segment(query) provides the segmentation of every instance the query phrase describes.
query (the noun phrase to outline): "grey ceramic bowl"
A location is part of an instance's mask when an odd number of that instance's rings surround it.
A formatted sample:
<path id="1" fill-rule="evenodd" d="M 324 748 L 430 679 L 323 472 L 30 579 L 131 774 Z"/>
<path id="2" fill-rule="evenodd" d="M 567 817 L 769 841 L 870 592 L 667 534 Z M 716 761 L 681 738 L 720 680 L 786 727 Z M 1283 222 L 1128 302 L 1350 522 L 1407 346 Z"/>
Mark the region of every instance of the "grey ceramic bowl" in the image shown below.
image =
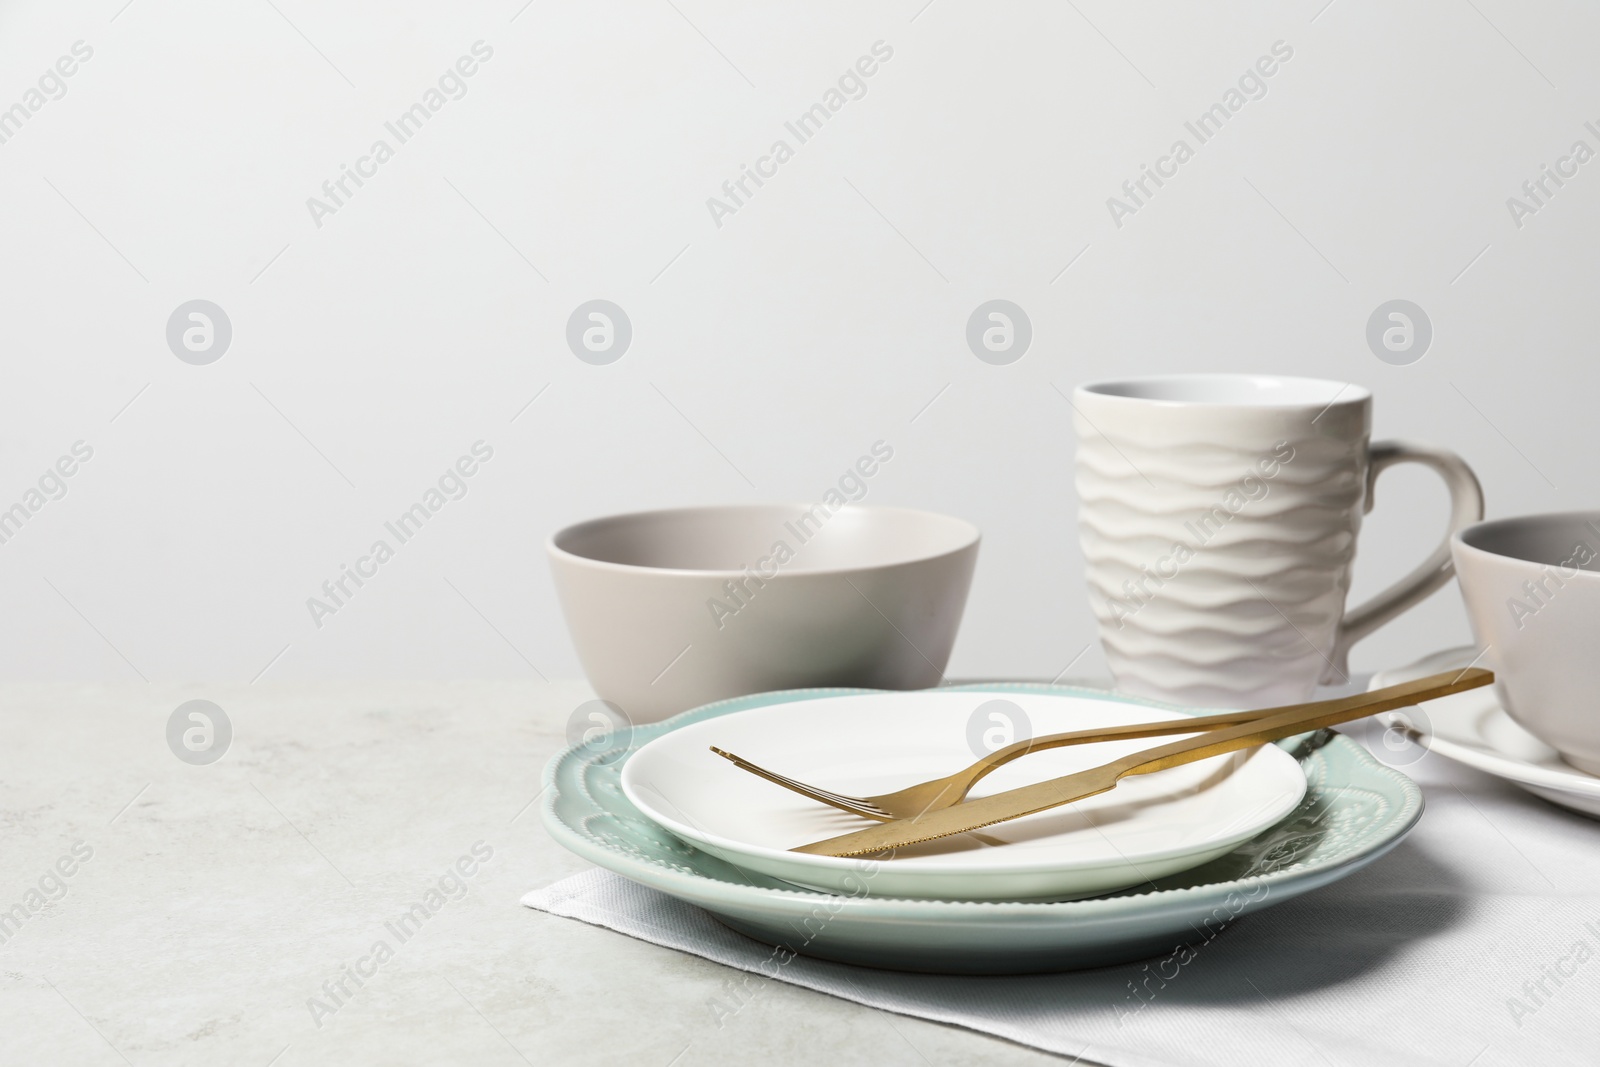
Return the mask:
<path id="1" fill-rule="evenodd" d="M 599 696 L 618 705 L 633 722 L 648 722 L 717 700 L 770 690 L 816 687 L 923 688 L 939 684 L 954 642 L 976 562 L 980 533 L 968 522 L 934 513 L 902 508 L 776 504 L 692 508 L 634 513 L 591 520 L 559 531 L 546 542 L 557 589 L 584 670 Z"/>
<path id="2" fill-rule="evenodd" d="M 1497 687 L 1506 711 L 1523 727 L 1559 751 L 1566 762 L 1590 774 L 1600 775 L 1600 711 L 1596 699 L 1600 682 L 1600 511 L 1530 515 L 1480 523 L 1456 533 L 1451 541 L 1456 570 L 1475 636 L 1486 664 L 1495 670 Z"/>

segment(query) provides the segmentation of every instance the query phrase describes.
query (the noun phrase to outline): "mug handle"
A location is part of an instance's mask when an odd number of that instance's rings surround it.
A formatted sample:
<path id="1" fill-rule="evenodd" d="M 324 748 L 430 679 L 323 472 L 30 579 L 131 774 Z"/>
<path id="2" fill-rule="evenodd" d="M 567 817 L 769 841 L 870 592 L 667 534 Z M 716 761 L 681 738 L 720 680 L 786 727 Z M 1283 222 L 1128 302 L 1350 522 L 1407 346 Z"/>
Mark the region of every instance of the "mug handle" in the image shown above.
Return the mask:
<path id="1" fill-rule="evenodd" d="M 1348 678 L 1348 657 L 1351 646 L 1447 584 L 1455 574 L 1449 546 L 1452 534 L 1484 517 L 1484 503 L 1481 485 L 1470 467 L 1455 452 L 1423 444 L 1403 441 L 1384 441 L 1370 445 L 1364 511 L 1372 511 L 1376 479 L 1383 470 L 1400 463 L 1417 462 L 1437 472 L 1444 481 L 1451 499 L 1451 515 L 1446 535 L 1434 552 L 1402 579 L 1356 608 L 1347 610 L 1339 627 L 1330 666 L 1323 683 L 1345 682 Z"/>

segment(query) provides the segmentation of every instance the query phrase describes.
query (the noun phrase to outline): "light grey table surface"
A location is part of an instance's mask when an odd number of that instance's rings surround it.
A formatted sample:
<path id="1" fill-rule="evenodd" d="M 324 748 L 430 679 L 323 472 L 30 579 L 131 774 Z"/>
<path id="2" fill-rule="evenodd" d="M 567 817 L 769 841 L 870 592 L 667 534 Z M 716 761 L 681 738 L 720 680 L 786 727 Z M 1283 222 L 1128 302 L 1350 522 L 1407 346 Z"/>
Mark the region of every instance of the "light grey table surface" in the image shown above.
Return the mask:
<path id="1" fill-rule="evenodd" d="M 764 983 L 754 1002 L 719 1028 L 712 1006 L 737 975 L 716 964 L 520 906 L 523 893 L 588 867 L 545 835 L 536 802 L 543 765 L 565 742 L 567 719 L 591 693 L 581 682 L 217 686 L 0 686 L 0 819 L 4 820 L 0 926 L 0 1064 L 413 1064 L 620 1063 L 684 1067 L 711 1063 L 976 1064 L 1061 1063 L 1058 1058 L 958 1029 L 882 1012 L 777 982 Z M 205 767 L 174 756 L 165 731 L 176 706 L 199 697 L 224 708 L 234 732 L 225 756 Z M 418 902 L 436 911 L 404 928 L 398 922 Z"/>

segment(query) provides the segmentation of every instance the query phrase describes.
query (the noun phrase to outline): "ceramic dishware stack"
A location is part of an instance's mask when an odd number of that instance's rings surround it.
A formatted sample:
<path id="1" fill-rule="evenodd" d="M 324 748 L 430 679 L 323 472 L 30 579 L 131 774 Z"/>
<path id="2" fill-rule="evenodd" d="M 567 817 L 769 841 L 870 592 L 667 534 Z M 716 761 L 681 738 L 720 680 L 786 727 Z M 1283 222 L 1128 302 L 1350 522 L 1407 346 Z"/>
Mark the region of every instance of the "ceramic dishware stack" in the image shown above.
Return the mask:
<path id="1" fill-rule="evenodd" d="M 1416 786 L 1343 735 L 1323 730 L 1243 753 L 1162 771 L 1070 808 L 909 851 L 896 859 L 798 857 L 789 847 L 864 822 L 777 788 L 708 751 L 708 743 L 743 748 L 746 755 L 821 783 L 860 792 L 918 781 L 972 761 L 968 732 L 1003 704 L 1020 710 L 1038 732 L 1193 714 L 1193 710 L 1071 687 L 1010 684 L 948 687 L 931 694 L 822 689 L 760 694 L 728 700 L 569 748 L 546 767 L 543 820 L 555 839 L 594 863 L 707 911 L 740 932 L 803 954 L 885 968 L 944 973 L 1024 973 L 1088 967 L 1135 959 L 1220 931 L 1238 917 L 1342 878 L 1383 855 L 1415 824 L 1423 805 Z M 1033 753 L 990 775 L 985 791 L 1106 760 L 1116 744 Z M 895 729 L 910 720 L 920 727 L 909 743 Z M 821 728 L 844 732 L 830 745 Z"/>
<path id="2" fill-rule="evenodd" d="M 747 772 L 712 750 L 730 748 L 822 787 L 870 794 L 952 772 L 1009 738 L 1187 720 L 1196 710 L 1069 687 L 1018 684 L 946 687 L 932 693 L 812 689 L 738 697 L 571 747 L 547 768 L 544 818 L 552 834 L 573 851 L 634 881 L 705 909 L 736 930 L 795 952 L 880 967 L 949 973 L 1020 973 L 1092 966 L 1145 956 L 1206 931 L 1212 936 L 1243 915 L 1340 878 L 1381 856 L 1409 830 L 1422 810 L 1417 788 L 1342 736 L 1323 731 L 1160 770 L 1078 803 L 895 852 L 892 858 L 806 855 L 794 848 L 862 825 L 862 817 L 828 807 Z M 1149 746 L 1146 738 L 1033 751 L 996 769 L 980 783 L 985 796 L 1092 767 Z"/>

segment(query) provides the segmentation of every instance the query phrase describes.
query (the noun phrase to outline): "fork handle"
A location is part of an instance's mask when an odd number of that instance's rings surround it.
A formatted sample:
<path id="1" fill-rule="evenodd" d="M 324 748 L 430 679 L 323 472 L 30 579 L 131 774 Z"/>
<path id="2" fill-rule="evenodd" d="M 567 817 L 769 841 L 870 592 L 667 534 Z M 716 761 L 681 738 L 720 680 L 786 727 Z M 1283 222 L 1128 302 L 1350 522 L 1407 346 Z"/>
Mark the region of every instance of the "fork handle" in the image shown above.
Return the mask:
<path id="1" fill-rule="evenodd" d="M 1261 710 L 1235 711 L 1203 716 L 1134 724 L 1121 727 L 1105 727 L 1063 732 L 1023 739 L 998 749 L 971 765 L 961 774 L 969 787 L 996 769 L 1032 752 L 1081 744 L 1204 732 L 1220 728 L 1240 725 L 1287 709 L 1281 707 Z"/>
<path id="2" fill-rule="evenodd" d="M 1206 732 L 1265 720 L 1289 712 L 1307 713 L 1323 708 L 1365 707 L 1367 693 L 1348 697 L 1261 709 L 1224 712 L 1211 715 L 1135 724 L 1119 727 L 1099 728 L 1062 732 L 1020 740 L 996 750 L 960 772 L 964 783 L 969 787 L 998 768 L 1032 752 L 1080 744 Z M 1436 688 L 1440 683 L 1441 675 L 1418 681 L 1431 683 Z M 1429 687 L 1411 683 L 1419 693 Z M 1451 682 L 1459 682 L 1465 675 L 1458 674 Z"/>
<path id="3" fill-rule="evenodd" d="M 1361 694 L 1301 705 L 1266 710 L 1247 723 L 1216 731 L 1204 737 L 1186 739 L 1126 756 L 1105 766 L 1118 779 L 1129 775 L 1150 773 L 1228 752 L 1259 746 L 1304 732 L 1325 728 L 1493 683 L 1495 674 L 1480 667 L 1436 674 Z"/>

